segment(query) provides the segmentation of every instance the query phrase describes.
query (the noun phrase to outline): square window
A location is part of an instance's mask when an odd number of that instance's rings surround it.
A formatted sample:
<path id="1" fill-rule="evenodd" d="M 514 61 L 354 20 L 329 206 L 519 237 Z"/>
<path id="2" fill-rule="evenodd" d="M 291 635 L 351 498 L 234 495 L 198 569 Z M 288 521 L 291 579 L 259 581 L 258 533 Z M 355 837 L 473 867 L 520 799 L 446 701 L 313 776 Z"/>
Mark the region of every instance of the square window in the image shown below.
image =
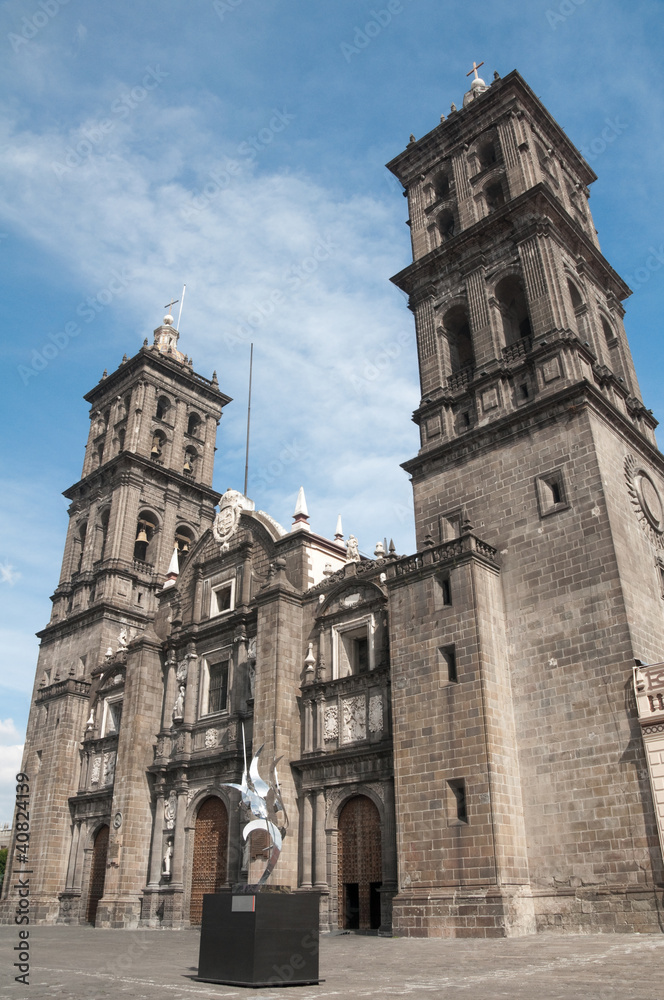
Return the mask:
<path id="1" fill-rule="evenodd" d="M 540 516 L 544 516 L 569 508 L 562 471 L 558 470 L 543 476 L 537 477 L 536 484 Z"/>
<path id="2" fill-rule="evenodd" d="M 234 606 L 235 581 L 228 581 L 212 588 L 211 599 L 210 618 L 227 612 L 233 610 Z"/>

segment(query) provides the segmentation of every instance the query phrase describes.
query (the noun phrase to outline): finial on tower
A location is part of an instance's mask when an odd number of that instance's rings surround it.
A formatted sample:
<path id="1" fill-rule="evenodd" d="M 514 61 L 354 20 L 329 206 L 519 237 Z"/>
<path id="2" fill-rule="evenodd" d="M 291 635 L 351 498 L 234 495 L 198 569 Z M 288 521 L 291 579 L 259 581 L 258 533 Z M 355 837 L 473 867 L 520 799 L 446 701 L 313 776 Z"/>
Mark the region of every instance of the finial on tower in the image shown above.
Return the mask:
<path id="1" fill-rule="evenodd" d="M 484 65 L 484 61 L 477 63 L 473 60 L 473 67 L 465 76 L 475 75 L 471 83 L 471 89 L 464 95 L 463 106 L 466 107 L 472 101 L 486 91 L 488 87 L 484 80 L 480 78 L 477 71 L 480 67 Z"/>
<path id="2" fill-rule="evenodd" d="M 301 485 L 298 492 L 296 504 L 293 517 L 293 529 L 298 528 L 301 530 L 310 530 L 308 512 L 304 490 Z"/>
<path id="3" fill-rule="evenodd" d="M 335 542 L 345 548 L 344 541 L 344 537 L 342 523 L 341 514 L 339 514 L 337 520 L 334 538 Z"/>

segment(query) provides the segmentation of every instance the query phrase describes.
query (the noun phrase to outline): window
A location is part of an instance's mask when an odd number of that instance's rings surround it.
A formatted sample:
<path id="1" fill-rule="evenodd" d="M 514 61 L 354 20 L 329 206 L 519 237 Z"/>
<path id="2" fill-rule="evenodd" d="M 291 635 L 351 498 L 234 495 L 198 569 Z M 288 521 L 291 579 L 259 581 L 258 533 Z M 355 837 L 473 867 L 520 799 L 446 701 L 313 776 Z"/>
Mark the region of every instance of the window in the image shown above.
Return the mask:
<path id="1" fill-rule="evenodd" d="M 460 823 L 468 824 L 468 815 L 465 782 L 463 779 L 448 780 L 449 795 L 448 798 L 448 822 L 452 825 L 456 825 Z"/>
<path id="2" fill-rule="evenodd" d="M 202 660 L 200 693 L 199 712 L 201 716 L 222 712 L 228 709 L 229 682 L 231 665 L 230 658 L 230 648 L 210 653 L 210 657 Z"/>
<path id="3" fill-rule="evenodd" d="M 209 665 L 209 680 L 207 712 L 210 714 L 226 710 L 227 703 L 229 665 L 228 659 L 219 663 Z"/>
<path id="4" fill-rule="evenodd" d="M 544 516 L 569 507 L 566 496 L 562 471 L 557 470 L 549 474 L 537 478 L 536 483 L 540 515 Z"/>
<path id="5" fill-rule="evenodd" d="M 334 675 L 336 678 L 366 673 L 373 669 L 373 655 L 370 618 L 368 617 L 362 622 L 334 628 Z"/>
<path id="6" fill-rule="evenodd" d="M 452 602 L 451 587 L 449 575 L 445 575 L 439 580 L 444 606 L 451 606 Z"/>
<path id="7" fill-rule="evenodd" d="M 458 679 L 455 647 L 454 644 L 438 648 L 441 680 L 444 684 L 450 682 L 456 683 Z"/>
<path id="8" fill-rule="evenodd" d="M 197 413 L 191 413 L 189 417 L 187 431 L 188 435 L 198 437 L 200 437 L 201 420 Z"/>
<path id="9" fill-rule="evenodd" d="M 211 596 L 210 618 L 211 617 L 233 610 L 234 604 L 235 580 L 224 583 L 213 588 Z"/>
<path id="10" fill-rule="evenodd" d="M 122 698 L 118 698 L 111 700 L 109 699 L 105 700 L 104 705 L 101 736 L 107 736 L 117 734 L 119 731 L 122 713 Z"/>
<path id="11" fill-rule="evenodd" d="M 192 530 L 186 526 L 179 526 L 176 528 L 175 541 L 179 554 L 186 555 L 190 550 L 194 541 L 194 536 Z"/>

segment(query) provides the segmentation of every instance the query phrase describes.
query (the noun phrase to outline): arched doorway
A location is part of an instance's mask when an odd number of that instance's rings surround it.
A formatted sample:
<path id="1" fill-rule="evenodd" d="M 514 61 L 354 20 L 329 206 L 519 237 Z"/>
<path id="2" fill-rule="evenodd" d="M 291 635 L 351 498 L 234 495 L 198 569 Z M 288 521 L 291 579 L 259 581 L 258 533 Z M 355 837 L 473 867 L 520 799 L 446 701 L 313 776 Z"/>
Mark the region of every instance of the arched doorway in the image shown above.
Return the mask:
<path id="1" fill-rule="evenodd" d="M 379 928 L 381 921 L 380 895 L 379 890 L 382 883 L 381 827 L 379 814 L 375 805 L 367 796 L 359 795 L 348 800 L 339 814 L 338 858 L 339 927 L 343 929 L 369 930 Z"/>
<path id="2" fill-rule="evenodd" d="M 109 825 L 104 825 L 98 831 L 94 839 L 86 915 L 86 919 L 88 923 L 94 924 L 99 900 L 103 897 L 109 837 Z"/>
<path id="3" fill-rule="evenodd" d="M 218 797 L 209 797 L 203 802 L 198 811 L 195 827 L 192 871 L 190 909 L 190 921 L 192 925 L 200 925 L 202 917 L 203 894 L 217 892 L 227 880 L 228 813 L 224 804 Z"/>

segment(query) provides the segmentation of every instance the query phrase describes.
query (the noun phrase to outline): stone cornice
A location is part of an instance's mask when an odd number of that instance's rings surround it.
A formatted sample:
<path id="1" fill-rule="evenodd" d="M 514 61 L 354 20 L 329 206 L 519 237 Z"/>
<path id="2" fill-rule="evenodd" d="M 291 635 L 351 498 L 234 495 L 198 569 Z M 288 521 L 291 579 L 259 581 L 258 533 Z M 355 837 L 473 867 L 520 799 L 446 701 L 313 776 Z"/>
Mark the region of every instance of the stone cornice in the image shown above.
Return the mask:
<path id="1" fill-rule="evenodd" d="M 612 426 L 618 423 L 623 434 L 633 447 L 646 455 L 664 476 L 664 455 L 641 435 L 624 414 L 619 411 L 605 396 L 588 381 L 583 380 L 566 387 L 556 394 L 546 396 L 516 411 L 454 439 L 403 463 L 402 467 L 415 479 L 422 475 L 429 475 L 434 471 L 441 471 L 458 462 L 467 460 L 473 453 L 478 454 L 502 445 L 516 437 L 526 434 L 561 417 L 568 417 L 572 407 L 575 413 L 586 406 L 590 406 Z"/>
<path id="2" fill-rule="evenodd" d="M 505 204 L 502 208 L 458 233 L 446 242 L 410 264 L 395 275 L 390 280 L 417 301 L 422 294 L 432 294 L 439 280 L 450 269 L 456 272 L 476 269 L 486 255 L 486 248 L 508 237 L 517 245 L 536 234 L 546 234 L 567 246 L 575 256 L 584 258 L 586 268 L 594 271 L 598 281 L 620 301 L 631 294 L 630 289 L 580 227 L 575 224 L 546 184 L 539 183 Z M 526 218 L 528 208 L 533 208 L 533 218 Z"/>
<path id="3" fill-rule="evenodd" d="M 121 395 L 141 374 L 148 375 L 154 370 L 157 377 L 166 375 L 183 384 L 190 392 L 207 398 L 215 408 L 227 405 L 232 399 L 221 392 L 212 381 L 196 373 L 181 363 L 171 359 L 152 347 L 143 347 L 139 352 L 98 383 L 92 390 L 85 394 L 84 399 L 94 405 L 98 405 L 110 393 Z"/>

